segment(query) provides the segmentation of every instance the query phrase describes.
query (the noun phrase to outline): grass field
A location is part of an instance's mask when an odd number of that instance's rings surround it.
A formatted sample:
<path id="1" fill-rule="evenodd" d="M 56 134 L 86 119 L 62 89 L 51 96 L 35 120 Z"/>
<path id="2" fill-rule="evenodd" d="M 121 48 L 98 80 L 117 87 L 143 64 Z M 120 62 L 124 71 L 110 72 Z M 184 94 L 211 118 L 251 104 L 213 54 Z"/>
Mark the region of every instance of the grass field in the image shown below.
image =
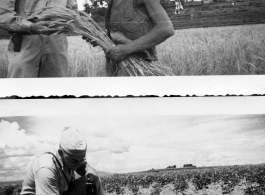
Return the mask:
<path id="1" fill-rule="evenodd" d="M 159 60 L 158 63 L 171 67 L 175 75 L 238 75 L 265 74 L 265 24 L 259 24 L 257 25 L 246 25 L 221 27 L 199 28 L 176 30 L 175 35 L 160 45 L 158 47 Z M 105 76 L 105 60 L 104 53 L 97 48 L 93 48 L 79 37 L 68 37 L 69 41 L 69 56 L 70 60 L 69 77 L 92 77 Z M 7 73 L 7 48 L 8 40 L 0 40 L 0 77 L 6 77 Z"/>

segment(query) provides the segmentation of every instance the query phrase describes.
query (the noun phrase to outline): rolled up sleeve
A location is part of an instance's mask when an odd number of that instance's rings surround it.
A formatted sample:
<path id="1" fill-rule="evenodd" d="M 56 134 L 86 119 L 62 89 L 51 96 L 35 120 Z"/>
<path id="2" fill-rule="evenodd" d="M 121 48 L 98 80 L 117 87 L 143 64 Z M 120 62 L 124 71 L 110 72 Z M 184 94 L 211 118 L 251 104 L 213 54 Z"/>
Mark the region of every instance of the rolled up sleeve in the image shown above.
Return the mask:
<path id="1" fill-rule="evenodd" d="M 35 179 L 36 191 L 36 195 L 59 195 L 59 188 L 58 183 L 56 179 L 56 175 L 51 169 L 47 168 L 41 168 L 36 174 Z"/>
<path id="2" fill-rule="evenodd" d="M 9 31 L 14 32 L 30 32 L 30 25 L 32 24 L 31 22 L 27 20 L 22 18 L 23 17 L 16 16 L 15 7 L 16 0 L 0 0 L 0 26 L 4 28 Z"/>

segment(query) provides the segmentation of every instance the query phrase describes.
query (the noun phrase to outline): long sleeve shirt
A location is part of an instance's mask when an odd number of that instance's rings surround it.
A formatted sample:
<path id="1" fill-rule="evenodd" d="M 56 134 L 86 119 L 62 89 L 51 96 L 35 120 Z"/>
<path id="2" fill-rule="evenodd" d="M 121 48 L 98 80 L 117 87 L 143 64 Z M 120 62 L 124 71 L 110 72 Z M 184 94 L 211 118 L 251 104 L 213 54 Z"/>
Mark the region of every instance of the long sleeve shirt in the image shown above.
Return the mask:
<path id="1" fill-rule="evenodd" d="M 0 0 L 0 26 L 11 32 L 30 32 L 30 25 L 32 24 L 29 20 L 34 18 L 38 12 L 39 11 L 46 7 L 58 7 L 69 8 L 69 9 L 77 11 L 77 4 L 76 0 Z"/>

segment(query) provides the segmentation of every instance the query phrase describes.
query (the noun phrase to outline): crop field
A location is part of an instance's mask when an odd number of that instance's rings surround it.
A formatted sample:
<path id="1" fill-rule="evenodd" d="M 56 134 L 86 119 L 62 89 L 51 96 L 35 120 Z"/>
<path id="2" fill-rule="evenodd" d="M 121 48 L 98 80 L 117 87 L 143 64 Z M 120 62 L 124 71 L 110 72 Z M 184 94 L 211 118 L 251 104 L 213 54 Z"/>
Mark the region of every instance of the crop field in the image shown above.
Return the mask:
<path id="1" fill-rule="evenodd" d="M 255 25 L 246 25 L 221 27 L 199 28 L 176 30 L 175 35 L 158 46 L 159 61 L 155 62 L 170 67 L 176 76 L 187 75 L 242 75 L 265 74 L 265 24 L 257 24 Z M 73 36 L 68 38 L 69 42 L 69 58 L 70 62 L 69 73 L 69 77 L 98 77 L 105 76 L 105 60 L 104 53 L 98 47 L 94 48 L 79 37 Z M 7 65 L 8 67 L 7 50 L 8 40 L 0 40 L 0 77 L 3 78 L 7 76 Z"/>
<path id="2" fill-rule="evenodd" d="M 228 26 L 238 25 L 259 24 L 265 24 L 265 5 L 261 6 L 253 6 L 255 5 L 247 6 L 234 6 L 229 2 L 220 2 L 218 3 L 210 4 L 206 4 L 202 6 L 199 6 L 188 9 L 184 9 L 183 14 L 179 15 L 171 15 L 171 19 L 175 29 L 184 29 L 193 28 L 205 27 Z M 193 16 L 191 20 L 191 15 Z"/>
<path id="3" fill-rule="evenodd" d="M 124 174 L 116 174 L 109 176 L 101 177 L 102 185 L 106 195 L 114 195 L 118 194 L 127 195 L 261 195 L 265 194 L 265 165 L 254 165 L 252 166 L 236 166 L 213 168 L 179 169 L 175 169 L 160 171 L 158 172 L 150 171 L 138 173 Z M 8 183 L 0 185 L 0 195 L 18 195 L 21 190 L 21 181 L 16 183 L 8 184 Z M 84 195 L 82 192 L 80 195 Z"/>
<path id="4" fill-rule="evenodd" d="M 260 195 L 265 194 L 265 165 L 261 166 L 251 166 L 233 167 L 211 168 L 200 169 L 182 170 L 162 172 L 153 172 L 134 174 L 113 175 L 113 176 L 102 178 L 103 187 L 107 195 L 121 194 L 132 195 L 174 195 L 220 195 L 227 194 L 242 195 L 246 194 L 251 195 Z"/>

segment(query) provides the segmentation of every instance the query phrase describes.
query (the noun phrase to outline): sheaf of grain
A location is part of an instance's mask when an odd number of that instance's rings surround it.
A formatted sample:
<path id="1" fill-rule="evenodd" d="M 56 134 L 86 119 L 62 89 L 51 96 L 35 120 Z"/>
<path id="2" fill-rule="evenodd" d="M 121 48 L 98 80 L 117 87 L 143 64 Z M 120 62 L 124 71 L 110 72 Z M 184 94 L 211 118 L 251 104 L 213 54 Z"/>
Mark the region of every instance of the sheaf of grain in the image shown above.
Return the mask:
<path id="1" fill-rule="evenodd" d="M 80 12 L 80 15 L 73 11 L 65 8 L 55 7 L 48 7 L 40 11 L 42 13 L 38 13 L 38 17 L 37 21 L 49 21 L 49 29 L 58 31 L 55 33 L 73 33 L 77 35 L 81 35 L 87 38 L 98 45 L 105 51 L 112 47 L 116 46 L 115 45 L 112 40 L 108 37 L 106 33 L 89 15 L 84 12 Z M 119 63 L 119 67 L 123 69 L 128 75 L 133 76 L 169 76 L 173 75 L 172 70 L 168 67 L 161 65 L 162 64 L 151 63 L 132 55 L 127 58 Z"/>

